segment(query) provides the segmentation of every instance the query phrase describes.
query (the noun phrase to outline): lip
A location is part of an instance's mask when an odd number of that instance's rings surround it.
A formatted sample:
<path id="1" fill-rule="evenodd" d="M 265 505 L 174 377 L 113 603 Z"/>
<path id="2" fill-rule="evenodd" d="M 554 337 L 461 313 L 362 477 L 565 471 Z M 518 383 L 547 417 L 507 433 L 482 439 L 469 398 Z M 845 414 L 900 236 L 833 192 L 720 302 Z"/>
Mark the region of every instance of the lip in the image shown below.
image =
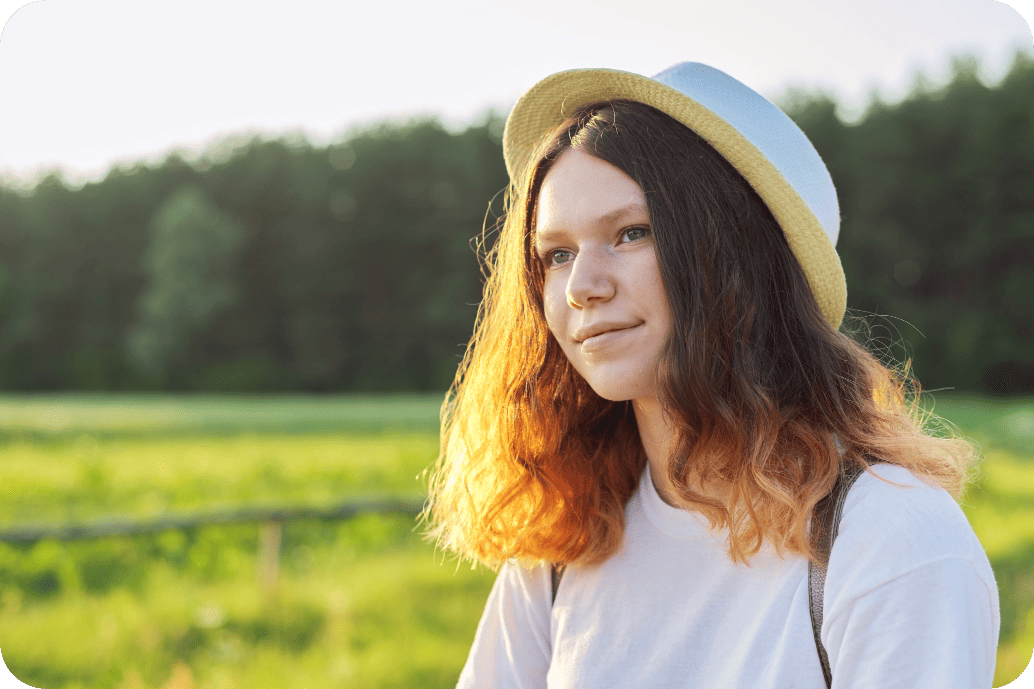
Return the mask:
<path id="1" fill-rule="evenodd" d="M 593 339 L 602 335 L 629 329 L 636 327 L 642 323 L 602 321 L 596 323 L 584 326 L 575 331 L 573 337 L 577 342 L 582 343 L 590 339 Z"/>
<path id="2" fill-rule="evenodd" d="M 590 334 L 591 330 L 584 333 L 580 330 L 578 336 L 583 338 L 579 341 L 582 352 L 594 352 L 608 347 L 632 331 L 638 328 L 641 324 L 625 325 L 605 330 L 601 330 L 597 328 L 595 334 Z M 586 337 L 581 337 L 586 334 L 590 335 Z"/>

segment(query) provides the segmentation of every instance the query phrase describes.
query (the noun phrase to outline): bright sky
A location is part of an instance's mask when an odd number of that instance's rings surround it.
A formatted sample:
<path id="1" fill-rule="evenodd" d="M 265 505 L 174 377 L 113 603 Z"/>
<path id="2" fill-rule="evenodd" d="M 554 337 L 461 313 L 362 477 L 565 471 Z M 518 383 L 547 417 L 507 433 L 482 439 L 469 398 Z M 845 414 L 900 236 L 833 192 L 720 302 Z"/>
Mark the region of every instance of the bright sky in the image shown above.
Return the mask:
<path id="1" fill-rule="evenodd" d="M 26 177 L 60 165 L 72 181 L 101 176 L 114 164 L 140 159 L 160 160 L 172 147 L 194 152 L 232 133 L 305 131 L 316 144 L 330 141 L 357 123 L 436 112 L 451 126 L 465 125 L 490 106 L 505 112 L 522 92 L 545 75 L 568 68 L 603 66 L 651 75 L 680 60 L 694 60 L 713 64 L 775 100 L 790 86 L 828 90 L 856 116 L 876 87 L 890 102 L 903 96 L 921 68 L 935 85 L 947 78 L 951 55 L 968 54 L 981 58 L 984 78 L 992 83 L 1004 72 L 1017 49 L 1034 53 L 1031 30 L 1017 8 L 1032 17 L 1030 0 L 919 0 L 613 0 L 377 0 L 361 3 L 337 0 L 43 0 L 0 0 L 0 22 L 11 15 L 0 37 L 0 175 Z"/>

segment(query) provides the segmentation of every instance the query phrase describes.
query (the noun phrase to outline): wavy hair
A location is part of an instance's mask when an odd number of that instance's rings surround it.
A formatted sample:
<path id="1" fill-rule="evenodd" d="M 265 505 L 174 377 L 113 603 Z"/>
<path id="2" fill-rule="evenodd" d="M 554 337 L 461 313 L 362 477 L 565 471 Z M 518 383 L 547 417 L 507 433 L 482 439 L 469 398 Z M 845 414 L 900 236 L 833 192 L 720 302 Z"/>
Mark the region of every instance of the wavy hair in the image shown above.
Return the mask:
<path id="1" fill-rule="evenodd" d="M 441 452 L 430 476 L 429 497 L 423 517 L 440 546 L 492 567 L 507 561 L 596 564 L 613 554 L 623 538 L 625 505 L 635 491 L 646 461 L 630 402 L 610 402 L 598 396 L 574 370 L 546 326 L 542 299 L 543 269 L 533 250 L 535 207 L 539 188 L 554 162 L 568 149 L 580 150 L 614 165 L 634 180 L 645 192 L 660 273 L 674 318 L 659 369 L 660 401 L 673 425 L 674 449 L 667 470 L 678 506 L 702 512 L 714 529 L 727 531 L 729 557 L 745 563 L 767 542 L 779 552 L 811 557 L 807 522 L 816 503 L 830 491 L 844 465 L 880 461 L 900 465 L 959 498 L 977 456 L 972 444 L 955 437 L 939 437 L 919 402 L 919 386 L 905 367 L 888 367 L 849 335 L 833 329 L 823 317 L 802 270 L 772 214 L 742 176 L 700 136 L 660 111 L 633 101 L 611 99 L 582 107 L 542 145 L 538 159 L 523 179 L 510 181 L 500 235 L 485 257 L 487 283 L 472 339 L 442 409 Z"/>

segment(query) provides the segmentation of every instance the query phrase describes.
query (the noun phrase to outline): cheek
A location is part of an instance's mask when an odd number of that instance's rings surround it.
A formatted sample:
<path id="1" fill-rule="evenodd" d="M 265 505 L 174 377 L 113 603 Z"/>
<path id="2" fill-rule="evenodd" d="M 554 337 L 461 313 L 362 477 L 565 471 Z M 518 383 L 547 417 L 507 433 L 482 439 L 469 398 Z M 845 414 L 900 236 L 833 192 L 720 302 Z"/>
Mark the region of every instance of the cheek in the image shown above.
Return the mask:
<path id="1" fill-rule="evenodd" d="M 670 331 L 673 318 L 671 312 L 670 305 L 667 294 L 655 260 L 642 272 L 642 276 L 638 284 L 642 287 L 643 293 L 649 295 L 648 300 L 659 330 L 666 336 Z"/>
<path id="2" fill-rule="evenodd" d="M 563 343 L 562 335 L 565 331 L 567 311 L 566 295 L 562 287 L 555 280 L 546 279 L 543 292 L 543 306 L 546 322 L 550 331 L 559 342 Z"/>
<path id="3" fill-rule="evenodd" d="M 658 305 L 656 309 L 657 317 L 660 327 L 659 329 L 666 338 L 670 334 L 673 318 L 667 296 L 662 286 L 656 291 L 657 297 L 656 302 Z"/>

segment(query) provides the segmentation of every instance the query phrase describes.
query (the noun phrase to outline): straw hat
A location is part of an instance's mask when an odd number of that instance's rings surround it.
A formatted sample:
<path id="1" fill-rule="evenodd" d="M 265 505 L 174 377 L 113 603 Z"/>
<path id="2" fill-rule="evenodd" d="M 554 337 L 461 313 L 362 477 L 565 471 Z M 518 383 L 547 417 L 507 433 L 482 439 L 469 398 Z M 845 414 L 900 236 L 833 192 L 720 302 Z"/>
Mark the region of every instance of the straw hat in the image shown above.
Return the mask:
<path id="1" fill-rule="evenodd" d="M 769 208 L 783 230 L 790 247 L 802 267 L 825 318 L 835 329 L 841 324 L 846 306 L 846 281 L 835 247 L 840 221 L 838 202 L 830 174 L 808 138 L 786 114 L 765 98 L 720 70 L 700 63 L 683 62 L 651 77 L 610 69 L 580 69 L 556 73 L 538 82 L 518 100 L 507 120 L 503 137 L 504 155 L 510 178 L 519 181 L 545 138 L 580 106 L 602 99 L 629 99 L 647 104 L 673 117 L 704 138 L 743 175 Z"/>

